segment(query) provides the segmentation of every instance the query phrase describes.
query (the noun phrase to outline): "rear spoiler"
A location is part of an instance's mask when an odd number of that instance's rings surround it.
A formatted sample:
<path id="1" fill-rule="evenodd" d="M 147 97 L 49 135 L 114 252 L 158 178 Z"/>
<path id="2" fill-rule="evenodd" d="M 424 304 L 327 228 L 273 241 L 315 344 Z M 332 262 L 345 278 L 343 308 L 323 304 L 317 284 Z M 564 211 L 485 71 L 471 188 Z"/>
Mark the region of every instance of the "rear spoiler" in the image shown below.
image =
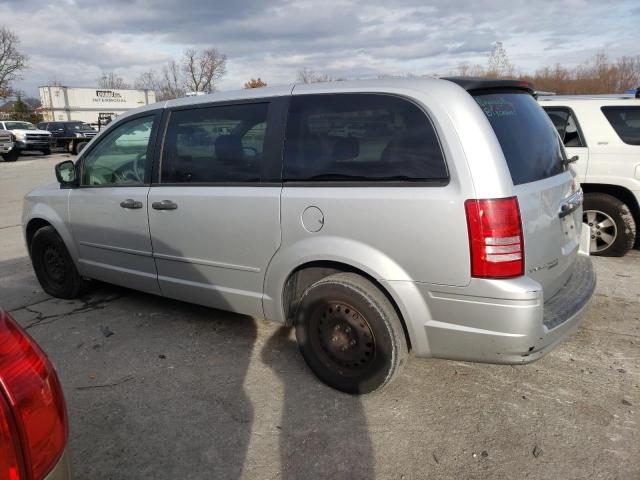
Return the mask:
<path id="1" fill-rule="evenodd" d="M 466 90 L 470 92 L 481 90 L 492 90 L 499 89 L 522 90 L 534 95 L 534 90 L 533 85 L 527 81 L 517 80 L 491 79 L 479 77 L 443 77 L 442 80 L 450 81 L 457 84 Z"/>

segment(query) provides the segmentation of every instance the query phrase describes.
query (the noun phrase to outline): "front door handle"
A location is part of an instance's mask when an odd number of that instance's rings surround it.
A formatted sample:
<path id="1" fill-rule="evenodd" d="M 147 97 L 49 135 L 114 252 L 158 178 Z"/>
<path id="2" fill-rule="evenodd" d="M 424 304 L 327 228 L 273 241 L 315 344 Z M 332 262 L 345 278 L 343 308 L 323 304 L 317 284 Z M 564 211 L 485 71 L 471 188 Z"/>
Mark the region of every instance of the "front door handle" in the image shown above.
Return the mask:
<path id="1" fill-rule="evenodd" d="M 170 200 L 164 200 L 160 202 L 153 202 L 152 204 L 152 208 L 158 210 L 174 210 L 178 208 L 178 205 Z"/>
<path id="2" fill-rule="evenodd" d="M 123 201 L 120 204 L 121 207 L 127 209 L 139 209 L 143 206 L 142 202 L 133 200 L 134 199 L 127 199 Z"/>

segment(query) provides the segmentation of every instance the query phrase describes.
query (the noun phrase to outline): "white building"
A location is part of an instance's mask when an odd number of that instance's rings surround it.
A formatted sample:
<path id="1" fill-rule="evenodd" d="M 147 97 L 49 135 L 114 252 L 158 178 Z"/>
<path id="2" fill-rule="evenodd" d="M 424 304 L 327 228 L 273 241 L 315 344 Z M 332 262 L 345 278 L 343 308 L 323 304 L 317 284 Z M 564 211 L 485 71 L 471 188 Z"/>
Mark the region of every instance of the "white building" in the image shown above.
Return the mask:
<path id="1" fill-rule="evenodd" d="M 77 120 L 96 125 L 100 119 L 113 118 L 126 111 L 146 104 L 155 103 L 155 92 L 151 90 L 117 89 L 82 87 L 50 86 L 41 86 L 39 90 L 44 121 L 58 121 Z"/>

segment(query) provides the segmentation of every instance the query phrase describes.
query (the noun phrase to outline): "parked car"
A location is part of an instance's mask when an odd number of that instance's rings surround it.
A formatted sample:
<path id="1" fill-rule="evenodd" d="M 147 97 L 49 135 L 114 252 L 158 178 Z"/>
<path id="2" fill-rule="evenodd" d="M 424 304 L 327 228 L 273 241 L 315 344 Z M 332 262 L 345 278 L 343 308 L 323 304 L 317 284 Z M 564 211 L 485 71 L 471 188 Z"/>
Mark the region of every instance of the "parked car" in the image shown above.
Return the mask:
<path id="1" fill-rule="evenodd" d="M 18 155 L 23 151 L 41 151 L 45 156 L 51 153 L 52 140 L 51 133 L 47 131 L 38 129 L 32 123 L 24 121 L 0 121 L 0 130 L 8 130 L 15 136 L 15 144 L 16 154 Z"/>
<path id="2" fill-rule="evenodd" d="M 15 136 L 9 131 L 4 130 L 0 130 L 0 155 L 4 161 L 11 162 L 16 161 L 18 157 L 18 152 L 15 146 Z"/>
<path id="3" fill-rule="evenodd" d="M 74 298 L 88 286 L 87 279 L 97 279 L 160 295 L 294 325 L 301 352 L 311 369 L 327 384 L 349 393 L 366 393 L 381 388 L 398 375 L 411 349 L 417 356 L 500 363 L 528 363 L 542 356 L 577 328 L 595 288 L 595 277 L 589 255 L 588 229 L 582 229 L 582 194 L 552 123 L 535 101 L 529 84 L 517 81 L 458 79 L 395 79 L 264 88 L 178 99 L 124 113 L 83 150 L 77 162 L 65 161 L 55 168 L 60 185 L 41 187 L 26 196 L 23 219 L 25 238 L 38 279 L 46 292 L 60 298 Z M 130 139 L 134 132 L 146 132 L 147 143 L 135 142 L 123 150 L 118 139 Z M 228 134 L 216 134 L 216 125 L 232 125 Z M 191 139 L 207 131 L 208 146 Z"/>
<path id="4" fill-rule="evenodd" d="M 568 156 L 576 158 L 574 165 L 585 193 L 584 208 L 584 222 L 590 226 L 591 254 L 606 256 L 623 256 L 634 246 L 640 220 L 640 100 L 610 96 L 541 96 L 538 100 L 552 120 L 563 140 Z"/>
<path id="5" fill-rule="evenodd" d="M 68 436 L 67 413 L 61 386 L 54 368 L 46 355 L 29 335 L 13 320 L 9 314 L 0 309 L 0 478 L 11 480 L 68 480 L 71 476 L 68 457 L 65 452 Z"/>
<path id="6" fill-rule="evenodd" d="M 54 146 L 64 148 L 75 155 L 89 141 L 99 133 L 89 125 L 83 122 L 77 121 L 59 121 L 55 122 L 42 122 L 38 124 L 38 128 L 44 130 L 49 131 L 52 135 L 54 142 Z"/>

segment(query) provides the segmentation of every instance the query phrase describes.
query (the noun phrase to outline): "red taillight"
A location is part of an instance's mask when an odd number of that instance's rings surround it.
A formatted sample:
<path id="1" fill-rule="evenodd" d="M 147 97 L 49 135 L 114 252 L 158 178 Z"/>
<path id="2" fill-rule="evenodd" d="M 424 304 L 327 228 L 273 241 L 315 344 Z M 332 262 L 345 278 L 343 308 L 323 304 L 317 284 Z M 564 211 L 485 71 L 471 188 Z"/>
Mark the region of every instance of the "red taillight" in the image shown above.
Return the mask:
<path id="1" fill-rule="evenodd" d="M 1 391 L 0 394 L 0 479 L 15 480 L 20 480 L 24 478 L 22 456 L 20 446 L 19 435 L 16 429 L 12 413 Z"/>
<path id="2" fill-rule="evenodd" d="M 473 277 L 490 278 L 508 278 L 524 275 L 524 247 L 522 227 L 518 202 L 516 197 L 501 199 L 467 200 L 465 204 L 469 236 L 471 260 L 471 273 Z"/>
<path id="3" fill-rule="evenodd" d="M 7 406 L 11 409 L 19 439 L 14 437 L 14 442 L 22 451 L 27 478 L 35 480 L 40 480 L 53 468 L 64 451 L 68 432 L 66 410 L 61 387 L 54 369 L 47 357 L 32 339 L 6 314 L 0 310 L 0 385 L 6 396 Z"/>

